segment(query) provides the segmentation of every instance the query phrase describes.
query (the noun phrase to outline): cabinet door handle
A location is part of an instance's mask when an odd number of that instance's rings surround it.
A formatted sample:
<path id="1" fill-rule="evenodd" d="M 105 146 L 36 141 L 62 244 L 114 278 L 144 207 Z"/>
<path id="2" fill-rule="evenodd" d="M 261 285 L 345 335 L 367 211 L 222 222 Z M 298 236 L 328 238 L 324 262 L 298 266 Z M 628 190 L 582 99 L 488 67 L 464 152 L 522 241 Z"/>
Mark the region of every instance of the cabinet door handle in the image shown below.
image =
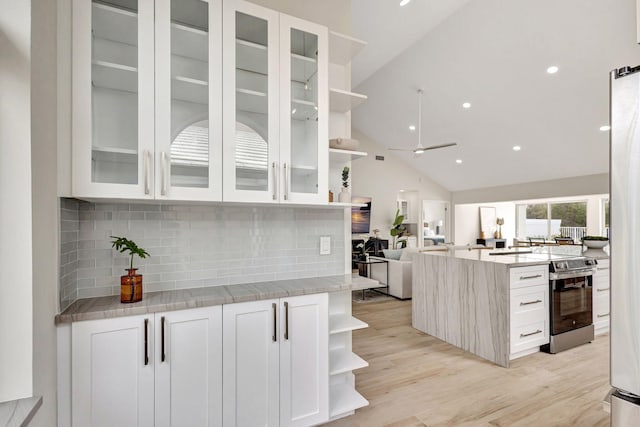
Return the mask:
<path id="1" fill-rule="evenodd" d="M 289 307 L 288 302 L 284 302 L 285 312 L 285 331 L 284 336 L 285 340 L 288 340 L 289 338 Z"/>
<path id="2" fill-rule="evenodd" d="M 161 152 L 161 178 L 162 182 L 161 193 L 162 197 L 167 195 L 167 174 L 168 176 L 167 169 L 168 166 L 167 161 L 167 155 L 165 151 Z"/>
<path id="3" fill-rule="evenodd" d="M 611 313 L 607 313 L 605 314 L 598 314 L 597 317 L 598 318 L 608 317 L 610 314 Z"/>
<path id="4" fill-rule="evenodd" d="M 148 195 L 149 193 L 150 195 L 150 154 L 149 150 L 144 150 L 143 152 L 144 168 L 144 193 Z"/>
<path id="5" fill-rule="evenodd" d="M 164 362 L 166 358 L 165 353 L 165 316 L 162 316 L 161 319 L 161 361 Z"/>
<path id="6" fill-rule="evenodd" d="M 520 306 L 524 306 L 534 304 L 540 303 L 543 301 L 539 299 L 538 299 L 534 301 L 532 301 L 520 302 Z"/>
<path id="7" fill-rule="evenodd" d="M 276 303 L 272 303 L 273 319 L 273 334 L 272 338 L 273 342 L 277 342 L 277 305 Z"/>
<path id="8" fill-rule="evenodd" d="M 602 271 L 609 270 L 609 267 L 597 267 L 597 268 L 598 271 Z"/>
<path id="9" fill-rule="evenodd" d="M 543 332 L 540 330 L 536 330 L 535 332 L 525 333 L 526 334 L 521 333 L 520 336 L 521 338 L 530 336 L 538 334 Z"/>
<path id="10" fill-rule="evenodd" d="M 526 280 L 538 278 L 540 278 L 543 276 L 540 274 L 536 274 L 538 275 L 526 276 L 520 276 L 520 280 Z"/>
<path id="11" fill-rule="evenodd" d="M 149 364 L 148 342 L 148 327 L 149 319 L 145 319 L 144 322 L 144 364 L 145 366 Z"/>
<path id="12" fill-rule="evenodd" d="M 277 200 L 278 196 L 277 190 L 278 186 L 278 178 L 277 163 L 273 161 L 272 165 L 273 179 L 273 191 L 272 198 L 273 200 Z"/>
<path id="13" fill-rule="evenodd" d="M 607 288 L 599 288 L 595 289 L 598 291 L 596 292 L 602 292 L 611 290 L 610 289 L 610 287 L 605 287 Z"/>
<path id="14" fill-rule="evenodd" d="M 288 200 L 289 192 L 289 179 L 288 174 L 287 163 L 284 163 L 283 167 L 284 179 L 284 184 L 285 188 L 284 193 L 284 200 Z"/>

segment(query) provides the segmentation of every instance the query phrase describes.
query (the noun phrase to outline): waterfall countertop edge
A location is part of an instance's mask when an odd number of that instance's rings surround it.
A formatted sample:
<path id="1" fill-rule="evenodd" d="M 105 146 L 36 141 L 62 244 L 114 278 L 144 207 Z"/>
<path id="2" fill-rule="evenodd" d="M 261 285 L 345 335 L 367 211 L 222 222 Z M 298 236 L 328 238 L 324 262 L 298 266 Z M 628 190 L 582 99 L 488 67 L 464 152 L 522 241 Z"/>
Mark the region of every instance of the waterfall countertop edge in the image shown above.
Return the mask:
<path id="1" fill-rule="evenodd" d="M 18 427 L 28 425 L 35 414 L 42 404 L 42 396 L 33 396 L 35 397 L 26 398 L 3 402 L 0 402 L 0 426 L 5 427 Z"/>
<path id="2" fill-rule="evenodd" d="M 217 286 L 145 293 L 141 302 L 126 304 L 121 303 L 119 295 L 80 299 L 76 301 L 61 313 L 55 316 L 55 325 L 79 321 L 103 319 L 185 309 L 296 296 L 311 294 L 345 291 L 354 291 L 385 286 L 374 280 L 356 275 L 340 275 L 332 276 L 283 280 L 243 284 Z"/>

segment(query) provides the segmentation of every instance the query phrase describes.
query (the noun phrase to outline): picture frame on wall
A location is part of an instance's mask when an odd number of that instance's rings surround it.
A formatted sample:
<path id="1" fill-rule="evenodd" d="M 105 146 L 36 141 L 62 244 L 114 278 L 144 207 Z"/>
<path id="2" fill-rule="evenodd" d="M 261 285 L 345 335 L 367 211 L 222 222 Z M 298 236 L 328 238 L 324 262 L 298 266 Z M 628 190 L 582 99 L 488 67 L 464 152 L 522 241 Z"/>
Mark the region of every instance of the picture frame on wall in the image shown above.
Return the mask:
<path id="1" fill-rule="evenodd" d="M 495 207 L 479 207 L 480 221 L 480 238 L 493 238 L 495 234 L 497 229 L 496 218 L 496 211 Z"/>

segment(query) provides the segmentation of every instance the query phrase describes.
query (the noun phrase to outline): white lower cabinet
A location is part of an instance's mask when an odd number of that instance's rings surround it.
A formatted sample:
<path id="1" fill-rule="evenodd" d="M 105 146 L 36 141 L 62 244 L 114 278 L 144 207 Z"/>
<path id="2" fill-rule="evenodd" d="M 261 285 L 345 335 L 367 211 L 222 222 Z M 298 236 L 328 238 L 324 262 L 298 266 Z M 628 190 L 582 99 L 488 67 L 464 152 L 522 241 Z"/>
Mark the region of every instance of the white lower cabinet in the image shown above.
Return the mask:
<path id="1" fill-rule="evenodd" d="M 71 399 L 72 426 L 181 426 L 185 425 L 204 426 L 221 426 L 221 355 L 222 308 L 218 306 L 199 309 L 73 323 L 71 329 Z"/>
<path id="2" fill-rule="evenodd" d="M 602 260 L 598 260 L 597 269 L 593 279 L 593 287 L 592 291 L 593 299 L 593 321 L 595 333 L 597 335 L 609 332 L 610 306 L 610 289 L 609 266 L 609 258 Z"/>
<path id="3" fill-rule="evenodd" d="M 512 268 L 510 274 L 510 360 L 539 351 L 540 346 L 549 343 L 550 335 L 548 266 L 535 266 Z"/>
<path id="4" fill-rule="evenodd" d="M 315 294 L 295 297 L 225 305 L 223 311 L 223 361 L 224 371 L 223 382 L 224 402 L 223 414 L 225 427 L 264 426 L 307 426 L 326 422 L 329 417 L 328 294 Z"/>
<path id="5" fill-rule="evenodd" d="M 155 356 L 155 426 L 175 427 L 180 426 L 221 426 L 222 418 L 222 306 L 167 312 L 155 316 L 156 325 Z"/>

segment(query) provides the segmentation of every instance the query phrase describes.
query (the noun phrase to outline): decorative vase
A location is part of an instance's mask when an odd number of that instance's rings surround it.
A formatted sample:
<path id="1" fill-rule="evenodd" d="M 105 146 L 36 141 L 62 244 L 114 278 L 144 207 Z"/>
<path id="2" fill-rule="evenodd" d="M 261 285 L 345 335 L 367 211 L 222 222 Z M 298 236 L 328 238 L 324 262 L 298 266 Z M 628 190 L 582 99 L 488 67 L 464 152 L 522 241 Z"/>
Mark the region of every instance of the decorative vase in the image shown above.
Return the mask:
<path id="1" fill-rule="evenodd" d="M 136 274 L 137 268 L 127 269 L 126 270 L 128 274 L 121 276 L 121 303 L 132 303 L 137 302 L 142 300 L 142 282 L 143 276 L 140 274 Z"/>
<path id="2" fill-rule="evenodd" d="M 500 224 L 498 227 L 497 235 L 497 239 L 502 239 L 501 226 Z"/>
<path id="3" fill-rule="evenodd" d="M 338 195 L 338 198 L 339 202 L 344 203 L 351 203 L 351 194 L 347 188 L 343 187 L 341 191 Z"/>

